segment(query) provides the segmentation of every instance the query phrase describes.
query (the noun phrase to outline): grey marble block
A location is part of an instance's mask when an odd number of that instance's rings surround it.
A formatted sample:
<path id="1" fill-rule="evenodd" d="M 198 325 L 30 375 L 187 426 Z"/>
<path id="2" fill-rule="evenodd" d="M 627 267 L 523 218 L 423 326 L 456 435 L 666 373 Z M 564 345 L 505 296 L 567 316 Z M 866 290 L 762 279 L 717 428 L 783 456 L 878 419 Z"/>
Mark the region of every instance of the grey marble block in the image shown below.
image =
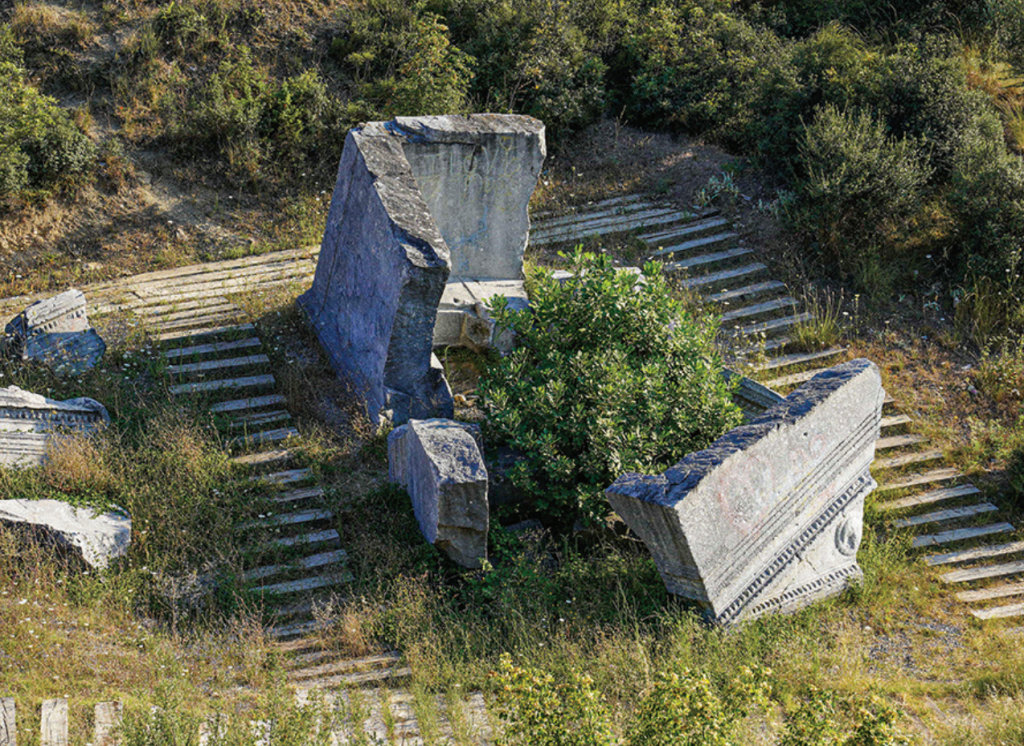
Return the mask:
<path id="1" fill-rule="evenodd" d="M 41 362 L 61 374 L 80 375 L 96 366 L 106 350 L 106 344 L 88 321 L 85 296 L 80 290 L 71 289 L 53 297 L 35 302 L 6 325 L 3 346 L 6 355 L 28 361 Z"/>
<path id="2" fill-rule="evenodd" d="M 879 431 L 884 394 L 877 366 L 862 358 L 826 370 L 748 423 L 729 432 L 708 448 L 688 456 L 660 476 L 623 475 L 605 492 L 613 508 L 648 547 L 670 592 L 699 602 L 713 621 L 727 626 L 775 611 L 788 612 L 841 590 L 862 574 L 855 557 L 861 540 L 864 498 L 876 485 L 869 472 Z"/>

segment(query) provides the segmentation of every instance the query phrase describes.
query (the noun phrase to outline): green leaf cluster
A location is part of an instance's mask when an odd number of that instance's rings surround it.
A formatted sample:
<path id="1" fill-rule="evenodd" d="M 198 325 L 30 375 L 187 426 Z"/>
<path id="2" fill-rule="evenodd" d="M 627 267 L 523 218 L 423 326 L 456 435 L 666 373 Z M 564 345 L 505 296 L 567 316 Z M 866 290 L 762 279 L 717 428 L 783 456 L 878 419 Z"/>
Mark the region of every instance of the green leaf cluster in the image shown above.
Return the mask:
<path id="1" fill-rule="evenodd" d="M 579 518 L 598 519 L 609 511 L 601 491 L 624 472 L 654 473 L 665 469 L 690 452 L 701 449 L 741 420 L 714 343 L 717 326 L 715 318 L 697 313 L 674 295 L 656 262 L 645 265 L 643 277 L 615 268 L 608 256 L 577 251 L 571 258 L 572 278 L 560 281 L 541 271 L 532 286 L 530 310 L 513 310 L 499 299 L 492 310 L 497 323 L 516 334 L 515 351 L 490 368 L 480 388 L 489 413 L 489 434 L 524 454 L 510 477 L 532 500 L 535 508 L 554 523 L 568 525 Z"/>

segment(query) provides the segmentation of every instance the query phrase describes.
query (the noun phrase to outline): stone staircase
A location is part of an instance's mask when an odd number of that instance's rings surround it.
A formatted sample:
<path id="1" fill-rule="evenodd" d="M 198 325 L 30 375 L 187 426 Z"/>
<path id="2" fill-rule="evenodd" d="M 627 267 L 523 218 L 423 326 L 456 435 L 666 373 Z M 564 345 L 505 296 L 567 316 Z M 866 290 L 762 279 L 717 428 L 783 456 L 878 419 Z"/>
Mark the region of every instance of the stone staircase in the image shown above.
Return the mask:
<path id="1" fill-rule="evenodd" d="M 678 210 L 635 195 L 603 201 L 579 208 L 567 215 L 538 214 L 534 224 L 532 246 L 579 242 L 586 238 L 628 232 L 650 246 L 649 256 L 663 261 L 665 273 L 679 277 L 679 284 L 721 312 L 726 357 L 734 361 L 749 361 L 749 375 L 775 391 L 787 392 L 848 355 L 841 346 L 812 352 L 789 352 L 793 327 L 812 318 L 781 282 L 771 279 L 767 268 L 721 215 L 713 210 Z M 923 562 L 940 569 L 939 580 L 956 588 L 956 595 L 979 620 L 1024 616 L 1024 541 L 1005 541 L 1018 535 L 1015 526 L 999 518 L 999 507 L 981 497 L 981 492 L 958 470 L 945 465 L 943 453 L 913 431 L 911 418 L 899 412 L 895 401 L 887 396 L 872 470 L 880 486 L 875 494 L 874 508 L 886 516 L 894 528 L 913 532 L 912 547 L 922 550 Z"/>

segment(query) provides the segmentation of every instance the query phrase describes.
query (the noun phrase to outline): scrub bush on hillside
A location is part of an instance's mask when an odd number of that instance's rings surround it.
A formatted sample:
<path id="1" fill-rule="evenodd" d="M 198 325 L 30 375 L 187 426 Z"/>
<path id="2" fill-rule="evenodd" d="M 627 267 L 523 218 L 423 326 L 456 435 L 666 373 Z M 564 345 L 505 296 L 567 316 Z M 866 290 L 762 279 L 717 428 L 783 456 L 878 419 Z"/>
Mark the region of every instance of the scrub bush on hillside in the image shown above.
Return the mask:
<path id="1" fill-rule="evenodd" d="M 536 509 L 553 523 L 569 527 L 577 518 L 600 519 L 609 509 L 601 491 L 626 471 L 653 473 L 663 470 L 689 453 L 703 448 L 742 419 L 722 372 L 721 360 L 714 342 L 717 325 L 712 317 L 699 316 L 674 297 L 656 262 L 644 266 L 645 279 L 613 268 L 610 257 L 578 252 L 572 258 L 573 277 L 562 284 L 544 271 L 536 279 L 529 310 L 513 311 L 499 301 L 493 311 L 497 323 L 516 332 L 516 349 L 490 369 L 480 387 L 489 412 L 488 426 L 492 435 L 524 454 L 511 476 L 513 483 L 530 497 Z"/>

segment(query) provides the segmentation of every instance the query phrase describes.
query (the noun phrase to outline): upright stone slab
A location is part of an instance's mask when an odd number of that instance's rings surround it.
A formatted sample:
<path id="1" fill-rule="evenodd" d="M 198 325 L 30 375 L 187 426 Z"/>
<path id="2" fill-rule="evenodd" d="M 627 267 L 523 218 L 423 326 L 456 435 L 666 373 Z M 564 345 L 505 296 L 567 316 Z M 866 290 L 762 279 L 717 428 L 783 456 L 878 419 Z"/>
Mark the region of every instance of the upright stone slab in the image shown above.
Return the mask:
<path id="1" fill-rule="evenodd" d="M 389 479 L 406 488 L 412 500 L 416 517 L 425 538 L 462 566 L 477 568 L 486 557 L 489 511 L 487 492 L 488 476 L 477 442 L 467 427 L 451 420 L 431 419 L 420 421 L 414 420 L 392 431 L 388 436 L 389 458 Z"/>
<path id="2" fill-rule="evenodd" d="M 452 280 L 521 280 L 523 271 L 523 258 L 529 235 L 528 203 L 535 187 L 546 155 L 545 127 L 538 119 L 519 115 L 473 114 L 468 116 L 450 115 L 441 116 L 399 117 L 386 126 L 402 141 L 405 154 L 424 199 L 451 253 Z"/>
<path id="3" fill-rule="evenodd" d="M 35 302 L 10 322 L 5 329 L 4 347 L 8 355 L 28 361 L 36 361 L 47 365 L 59 373 L 78 375 L 94 367 L 105 352 L 106 346 L 99 334 L 90 325 L 87 317 L 85 296 L 80 290 L 71 289 L 56 296 Z"/>
<path id="4" fill-rule="evenodd" d="M 855 557 L 861 540 L 864 498 L 876 485 L 869 472 L 879 431 L 884 392 L 876 365 L 861 358 L 824 371 L 746 425 L 732 430 L 705 450 L 690 455 L 659 476 L 624 475 L 605 491 L 614 509 L 648 546 L 669 592 L 700 602 L 714 621 L 726 626 L 774 611 L 790 612 L 812 601 L 838 592 L 862 574 Z"/>
<path id="5" fill-rule="evenodd" d="M 432 336 L 437 309 L 450 269 L 449 251 L 423 199 L 402 148 L 402 138 L 395 138 L 382 123 L 371 123 L 351 131 L 346 139 L 312 288 L 298 300 L 336 370 L 351 383 L 364 402 L 372 421 L 384 417 L 398 424 L 412 418 L 453 415 L 453 398 L 438 361 L 432 354 Z"/>
<path id="6" fill-rule="evenodd" d="M 50 441 L 61 432 L 74 431 L 89 433 L 109 423 L 110 419 L 105 407 L 95 400 L 85 397 L 60 402 L 22 389 L 16 386 L 0 389 L 0 466 L 13 466 L 20 467 L 41 465 L 45 460 Z"/>

